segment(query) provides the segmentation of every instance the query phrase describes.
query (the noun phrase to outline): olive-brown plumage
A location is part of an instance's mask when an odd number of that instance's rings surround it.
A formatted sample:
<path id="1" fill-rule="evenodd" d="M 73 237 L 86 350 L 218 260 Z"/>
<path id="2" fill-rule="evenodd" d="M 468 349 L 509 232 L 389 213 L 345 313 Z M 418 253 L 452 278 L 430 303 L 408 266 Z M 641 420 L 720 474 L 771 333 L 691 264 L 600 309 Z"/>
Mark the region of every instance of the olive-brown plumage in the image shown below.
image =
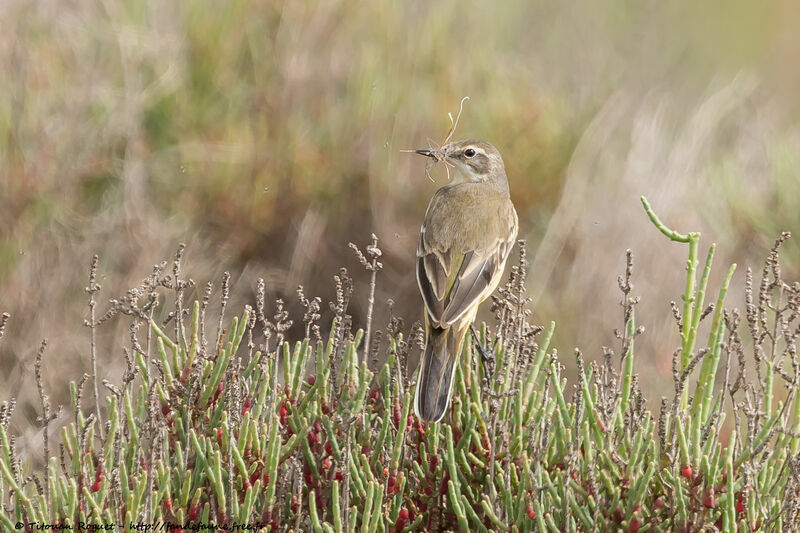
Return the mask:
<path id="1" fill-rule="evenodd" d="M 499 153 L 491 144 L 480 141 L 458 141 L 446 145 L 437 151 L 421 150 L 417 152 L 446 162 L 454 167 L 453 180 L 436 191 L 429 204 L 421 230 L 417 253 L 417 279 L 425 307 L 426 348 L 421 361 L 414 406 L 417 417 L 429 421 L 438 421 L 444 416 L 452 394 L 452 379 L 466 332 L 474 320 L 479 306 L 497 287 L 518 231 L 517 215 L 510 198 L 508 184 L 502 159 Z"/>

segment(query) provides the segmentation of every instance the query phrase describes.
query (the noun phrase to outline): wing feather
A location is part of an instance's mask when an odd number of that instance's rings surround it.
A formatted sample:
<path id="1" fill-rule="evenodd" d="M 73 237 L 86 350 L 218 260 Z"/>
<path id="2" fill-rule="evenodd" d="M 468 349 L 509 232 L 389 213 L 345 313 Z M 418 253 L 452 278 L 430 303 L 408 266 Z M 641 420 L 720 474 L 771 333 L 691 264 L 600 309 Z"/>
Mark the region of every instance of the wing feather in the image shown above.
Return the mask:
<path id="1" fill-rule="evenodd" d="M 425 306 L 431 321 L 435 324 L 438 323 L 443 312 L 443 299 L 438 297 L 435 289 L 431 281 L 432 277 L 428 273 L 426 266 L 426 259 L 428 255 L 417 258 L 417 279 L 419 288 L 422 295 Z"/>
<path id="2" fill-rule="evenodd" d="M 422 259 L 424 266 L 426 277 L 431 286 L 433 293 L 437 300 L 442 300 L 446 291 L 447 276 L 449 274 L 444 267 L 444 263 L 440 260 L 441 254 L 435 253 L 424 255 Z"/>
<path id="3" fill-rule="evenodd" d="M 486 258 L 474 250 L 466 254 L 457 278 L 451 291 L 441 322 L 448 324 L 452 324 L 473 306 L 477 302 L 482 301 L 484 294 L 495 277 L 503 273 L 498 273 L 497 249 Z"/>

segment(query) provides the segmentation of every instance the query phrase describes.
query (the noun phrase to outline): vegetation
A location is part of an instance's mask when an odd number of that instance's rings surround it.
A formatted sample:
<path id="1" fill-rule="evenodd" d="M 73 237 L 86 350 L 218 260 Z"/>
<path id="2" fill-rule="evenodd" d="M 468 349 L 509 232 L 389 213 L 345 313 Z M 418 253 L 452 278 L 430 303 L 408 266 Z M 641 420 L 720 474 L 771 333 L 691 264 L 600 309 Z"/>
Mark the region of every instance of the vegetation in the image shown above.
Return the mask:
<path id="1" fill-rule="evenodd" d="M 329 304 L 336 317 L 324 339 L 319 324 L 321 301 L 298 290 L 305 336 L 296 340 L 285 337 L 292 322 L 280 299 L 268 313 L 263 282 L 257 285 L 255 304 L 227 322 L 230 277 L 222 279 L 220 316 L 209 315 L 212 284 L 188 307 L 183 301 L 193 282 L 182 277 L 183 246 L 170 266 L 163 262 L 138 286 L 97 314 L 97 258 L 93 259 L 88 288 L 93 358 L 95 330 L 117 314 L 130 319 L 125 373 L 116 385 L 87 375 L 71 386 L 73 421 L 61 429 L 57 452 L 52 454 L 46 437 L 41 472 L 22 459 L 9 423 L 16 402 L 12 398 L 0 407 L 0 524 L 9 531 L 20 521 L 29 532 L 38 524 L 124 524 L 128 528 L 159 522 L 180 531 L 209 527 L 248 527 L 287 531 L 593 531 L 797 530 L 800 517 L 800 402 L 796 343 L 800 328 L 800 284 L 783 281 L 777 252 L 789 235 L 782 233 L 767 258 L 757 286 L 747 271 L 745 313 L 723 307 L 734 265 L 708 305 L 714 244 L 699 268 L 699 233 L 680 234 L 663 225 L 642 198 L 648 216 L 667 237 L 689 246 L 683 305 L 672 305 L 681 341 L 673 356 L 674 396 L 662 399 L 659 414 L 649 412 L 636 374 L 635 342 L 644 329 L 636 324 L 632 252 L 619 279 L 622 322 L 617 351 L 607 349 L 601 362 L 586 364 L 579 349 L 572 355 L 579 370 L 575 384 L 566 382 L 562 356 L 549 346 L 556 324 L 532 325 L 525 283 L 527 259 L 524 241 L 507 283 L 493 299 L 494 323 L 482 325 L 465 346 L 450 416 L 442 423 L 423 425 L 410 413 L 415 374 L 406 361 L 423 343 L 422 329 L 394 316 L 383 331 L 353 331 L 348 311 L 353 281 L 344 268 L 336 277 L 336 299 Z M 40 378 L 48 364 L 46 343 L 42 343 L 35 365 L 41 403 L 40 420 L 45 436 L 55 415 Z M 374 279 L 382 265 L 376 239 L 359 257 Z M 162 322 L 154 320 L 168 291 L 175 305 Z M 707 336 L 698 334 L 704 322 L 710 322 Z"/>

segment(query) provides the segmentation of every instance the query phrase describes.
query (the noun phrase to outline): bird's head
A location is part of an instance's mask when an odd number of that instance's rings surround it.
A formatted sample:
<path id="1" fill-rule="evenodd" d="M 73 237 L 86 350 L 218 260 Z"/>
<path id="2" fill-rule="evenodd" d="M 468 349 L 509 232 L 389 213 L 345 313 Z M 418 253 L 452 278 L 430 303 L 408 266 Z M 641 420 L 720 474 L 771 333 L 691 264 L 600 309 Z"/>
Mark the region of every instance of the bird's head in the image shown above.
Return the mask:
<path id="1" fill-rule="evenodd" d="M 453 183 L 469 182 L 487 183 L 507 187 L 507 182 L 503 160 L 498 150 L 488 142 L 471 140 L 449 142 L 438 149 L 421 149 L 415 150 L 416 153 L 430 157 L 438 162 L 442 161 L 455 169 Z"/>

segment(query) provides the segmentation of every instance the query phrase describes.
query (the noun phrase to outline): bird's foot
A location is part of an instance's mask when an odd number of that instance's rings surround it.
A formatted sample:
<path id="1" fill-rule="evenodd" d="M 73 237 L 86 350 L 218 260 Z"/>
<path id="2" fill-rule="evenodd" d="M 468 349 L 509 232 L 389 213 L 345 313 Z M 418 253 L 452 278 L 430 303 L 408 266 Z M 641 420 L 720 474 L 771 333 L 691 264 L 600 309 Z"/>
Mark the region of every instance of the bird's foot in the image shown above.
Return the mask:
<path id="1" fill-rule="evenodd" d="M 496 367 L 496 358 L 493 349 L 492 349 L 481 344 L 480 339 L 473 325 L 470 325 L 470 327 L 474 341 L 474 345 L 478 352 L 481 358 L 481 362 L 483 367 L 485 376 L 490 379 L 494 374 Z"/>

